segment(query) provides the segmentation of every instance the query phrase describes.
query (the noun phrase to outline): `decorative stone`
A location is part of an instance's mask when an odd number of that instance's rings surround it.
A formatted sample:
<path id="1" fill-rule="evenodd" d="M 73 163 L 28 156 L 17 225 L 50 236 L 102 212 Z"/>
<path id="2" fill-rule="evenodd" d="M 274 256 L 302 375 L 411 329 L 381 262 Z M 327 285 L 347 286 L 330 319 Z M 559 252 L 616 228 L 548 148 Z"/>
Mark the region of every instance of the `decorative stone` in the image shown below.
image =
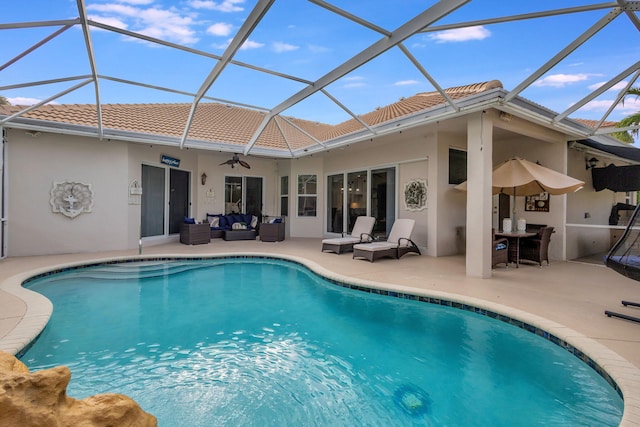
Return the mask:
<path id="1" fill-rule="evenodd" d="M 71 371 L 66 367 L 62 366 L 31 373 L 26 366 L 12 355 L 0 351 L 0 426 L 38 427 L 53 426 L 97 427 L 117 426 L 122 427 L 157 427 L 156 418 L 142 410 L 136 402 L 123 394 L 105 394 L 92 396 L 81 400 L 77 400 L 66 395 L 67 387 L 71 378 Z"/>
<path id="2" fill-rule="evenodd" d="M 80 182 L 65 181 L 63 182 L 54 182 L 51 191 L 50 203 L 54 213 L 60 213 L 70 218 L 74 218 L 82 213 L 90 213 L 92 210 L 94 195 L 91 185 Z"/>

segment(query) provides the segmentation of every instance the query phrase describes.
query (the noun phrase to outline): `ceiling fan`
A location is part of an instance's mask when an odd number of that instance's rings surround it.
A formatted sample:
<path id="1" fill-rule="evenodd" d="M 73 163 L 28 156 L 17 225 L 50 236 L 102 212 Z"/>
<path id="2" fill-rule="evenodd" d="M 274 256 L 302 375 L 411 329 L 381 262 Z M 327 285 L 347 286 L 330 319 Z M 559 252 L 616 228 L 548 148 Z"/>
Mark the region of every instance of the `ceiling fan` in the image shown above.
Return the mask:
<path id="1" fill-rule="evenodd" d="M 246 162 L 240 159 L 238 155 L 239 154 L 234 154 L 232 158 L 232 159 L 226 161 L 220 164 L 221 165 L 230 165 L 233 169 L 237 163 L 244 167 L 248 169 L 250 169 L 250 165 Z"/>

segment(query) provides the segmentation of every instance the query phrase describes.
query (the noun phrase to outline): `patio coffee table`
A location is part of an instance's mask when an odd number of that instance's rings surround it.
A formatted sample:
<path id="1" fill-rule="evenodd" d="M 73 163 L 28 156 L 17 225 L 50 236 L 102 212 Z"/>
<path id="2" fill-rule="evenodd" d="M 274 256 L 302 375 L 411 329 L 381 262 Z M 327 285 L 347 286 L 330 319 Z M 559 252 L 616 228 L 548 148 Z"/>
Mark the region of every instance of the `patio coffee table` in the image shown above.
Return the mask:
<path id="1" fill-rule="evenodd" d="M 253 230 L 238 229 L 240 230 L 228 230 L 224 231 L 223 238 L 225 241 L 248 240 L 256 240 L 256 231 L 252 229 Z"/>

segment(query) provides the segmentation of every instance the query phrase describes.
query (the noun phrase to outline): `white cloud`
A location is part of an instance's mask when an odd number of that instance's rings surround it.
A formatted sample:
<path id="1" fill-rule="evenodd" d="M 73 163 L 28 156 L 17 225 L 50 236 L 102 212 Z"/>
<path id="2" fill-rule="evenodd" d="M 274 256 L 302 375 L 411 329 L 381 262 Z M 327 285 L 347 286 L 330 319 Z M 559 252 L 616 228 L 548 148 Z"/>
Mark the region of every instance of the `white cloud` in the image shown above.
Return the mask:
<path id="1" fill-rule="evenodd" d="M 316 54 L 325 53 L 331 51 L 331 49 L 326 47 L 317 45 L 310 44 L 306 46 L 310 52 Z"/>
<path id="2" fill-rule="evenodd" d="M 533 86 L 540 87 L 563 87 L 570 84 L 578 82 L 587 80 L 589 75 L 580 73 L 578 74 L 558 74 L 550 75 L 533 83 Z"/>
<path id="3" fill-rule="evenodd" d="M 41 99 L 34 98 L 20 97 L 9 98 L 9 96 L 7 99 L 10 104 L 13 105 L 23 105 L 21 106 L 33 105 L 38 103 L 42 101 Z M 56 104 L 55 102 L 51 102 L 47 104 Z"/>
<path id="4" fill-rule="evenodd" d="M 439 43 L 454 42 L 462 42 L 472 40 L 482 40 L 490 36 L 491 32 L 483 26 L 474 26 L 470 27 L 448 30 L 438 32 L 428 35 L 429 39 L 433 40 Z"/>
<path id="5" fill-rule="evenodd" d="M 244 0 L 224 0 L 220 2 L 213 1 L 209 0 L 193 0 L 188 2 L 190 6 L 196 9 L 201 9 L 214 10 L 222 12 L 239 12 L 244 10 L 244 7 L 239 6 L 244 3 Z"/>
<path id="6" fill-rule="evenodd" d="M 624 101 L 624 105 L 620 102 L 613 110 L 624 115 L 628 115 L 633 114 L 640 111 L 640 100 L 635 97 L 627 97 Z M 586 104 L 580 109 L 586 111 L 605 112 L 609 109 L 614 100 L 595 100 L 590 102 Z"/>
<path id="7" fill-rule="evenodd" d="M 191 44 L 196 43 L 199 39 L 195 36 L 195 32 L 191 27 L 195 24 L 192 18 L 188 16 L 182 16 L 173 10 L 167 10 L 154 7 L 146 8 L 134 7 L 122 4 L 111 3 L 107 4 L 91 4 L 86 7 L 90 11 L 94 11 L 103 15 L 95 20 L 102 22 L 107 22 L 104 20 L 113 20 L 110 22 L 116 22 L 120 21 L 121 25 L 127 26 L 131 30 L 153 37 L 174 42 L 185 44 Z"/>
<path id="8" fill-rule="evenodd" d="M 402 86 L 419 84 L 419 82 L 415 80 L 400 80 L 402 81 L 398 81 L 393 84 L 395 86 Z"/>
<path id="9" fill-rule="evenodd" d="M 120 3 L 125 3 L 135 5 L 147 5 L 153 3 L 154 0 L 116 0 Z"/>
<path id="10" fill-rule="evenodd" d="M 122 29 L 128 29 L 128 25 L 122 20 L 114 17 L 110 17 L 98 16 L 89 15 L 88 18 L 93 21 L 97 22 L 117 28 Z M 92 31 L 103 31 L 100 27 L 92 27 Z"/>
<path id="11" fill-rule="evenodd" d="M 353 75 L 355 76 L 350 76 L 346 77 L 343 79 L 346 83 L 341 87 L 345 88 L 355 88 L 367 86 L 365 79 L 363 76 Z"/>
<path id="12" fill-rule="evenodd" d="M 243 44 L 240 49 L 243 50 L 255 49 L 260 48 L 264 46 L 264 43 L 261 43 L 257 42 L 247 39 Z"/>
<path id="13" fill-rule="evenodd" d="M 273 44 L 273 48 L 275 52 L 279 53 L 293 51 L 299 49 L 299 46 L 297 46 L 289 44 L 282 42 L 274 42 Z"/>
<path id="14" fill-rule="evenodd" d="M 233 25 L 228 23 L 224 23 L 216 23 L 208 27 L 206 31 L 209 34 L 216 36 L 229 36 L 233 29 Z"/>
<path id="15" fill-rule="evenodd" d="M 628 83 L 629 82 L 621 81 L 613 86 L 609 89 L 607 90 L 612 90 L 618 92 L 624 89 Z M 608 82 L 598 82 L 587 87 L 592 91 L 596 90 Z"/>

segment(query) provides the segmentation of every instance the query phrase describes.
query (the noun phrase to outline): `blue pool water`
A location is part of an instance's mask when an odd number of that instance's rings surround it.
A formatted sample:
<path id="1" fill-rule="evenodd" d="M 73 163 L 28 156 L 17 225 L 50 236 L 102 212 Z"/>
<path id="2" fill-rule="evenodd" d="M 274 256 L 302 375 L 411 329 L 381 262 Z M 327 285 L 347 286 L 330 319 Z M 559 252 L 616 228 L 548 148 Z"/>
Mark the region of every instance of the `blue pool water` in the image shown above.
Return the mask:
<path id="1" fill-rule="evenodd" d="M 605 380 L 583 362 L 560 347 L 532 333 L 497 320 L 468 311 L 348 289 L 327 282 L 299 265 L 275 260 L 246 258 L 109 264 L 68 271 L 32 280 L 26 287 L 46 295 L 54 303 L 54 312 L 46 329 L 21 358 L 33 370 L 66 364 L 73 372 L 68 394 L 76 398 L 111 392 L 127 394 L 158 418 L 160 426 L 422 425 L 427 426 L 616 426 L 622 418 L 623 401 Z"/>

